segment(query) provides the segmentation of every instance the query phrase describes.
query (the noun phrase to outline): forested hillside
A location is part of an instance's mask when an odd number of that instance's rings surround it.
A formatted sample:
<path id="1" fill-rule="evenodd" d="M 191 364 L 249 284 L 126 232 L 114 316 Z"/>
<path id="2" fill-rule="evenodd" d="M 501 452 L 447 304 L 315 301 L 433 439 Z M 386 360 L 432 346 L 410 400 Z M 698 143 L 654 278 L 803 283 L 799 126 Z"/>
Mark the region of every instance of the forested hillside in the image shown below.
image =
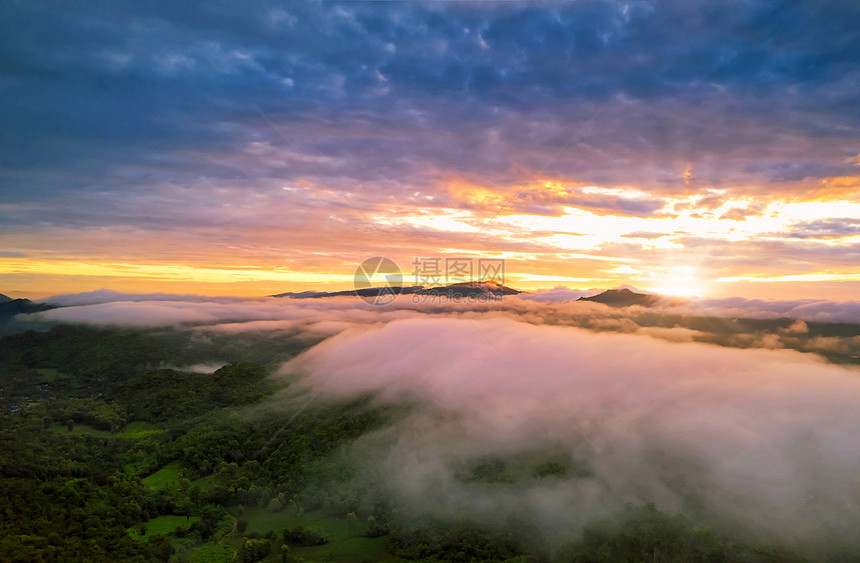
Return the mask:
<path id="1" fill-rule="evenodd" d="M 233 362 L 209 374 L 166 368 L 205 354 L 182 335 L 58 326 L 46 333 L 30 332 L 0 339 L 3 358 L 2 378 L 4 389 L 41 389 L 45 396 L 0 416 L 0 508 L 0 559 L 14 561 L 378 561 L 789 561 L 802 559 L 775 548 L 752 547 L 679 516 L 664 514 L 652 506 L 630 506 L 615 517 L 597 520 L 559 546 L 544 543 L 537 525 L 524 519 L 501 527 L 487 525 L 465 514 L 450 514 L 427 520 L 408 517 L 408 508 L 385 494 L 385 483 L 357 479 L 361 449 L 355 440 L 397 424 L 408 408 L 379 407 L 370 396 L 338 401 L 317 401 L 296 378 L 269 378 L 269 369 L 255 362 Z M 575 478 L 589 474 L 574 460 L 540 452 L 517 458 L 491 458 L 461 469 L 458 479 L 477 486 L 503 489 L 524 480 Z M 309 345 L 282 336 L 247 340 L 246 356 L 277 348 L 287 358 Z M 201 346 L 212 354 L 211 340 Z"/>

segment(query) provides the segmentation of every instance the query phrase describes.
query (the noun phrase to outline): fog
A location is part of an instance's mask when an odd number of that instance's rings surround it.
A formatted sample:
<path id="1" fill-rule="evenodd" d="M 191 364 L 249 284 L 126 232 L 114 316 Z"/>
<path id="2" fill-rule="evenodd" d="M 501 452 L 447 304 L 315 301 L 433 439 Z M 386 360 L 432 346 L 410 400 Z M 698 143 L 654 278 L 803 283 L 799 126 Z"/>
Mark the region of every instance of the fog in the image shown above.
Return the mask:
<path id="1" fill-rule="evenodd" d="M 504 319 L 419 318 L 395 321 L 375 329 L 352 329 L 321 343 L 283 367 L 282 376 L 300 375 L 324 397 L 341 397 L 373 392 L 383 404 L 416 404 L 411 416 L 391 429 L 361 441 L 355 448 L 366 469 L 365 478 L 373 478 L 399 501 L 401 511 L 416 516 L 471 514 L 485 521 L 508 522 L 512 517 L 535 519 L 554 544 L 595 517 L 619 509 L 626 502 L 654 502 L 663 510 L 678 511 L 755 538 L 804 546 L 851 542 L 860 516 L 860 433 L 860 371 L 827 364 L 814 356 L 786 350 L 739 350 L 694 343 L 671 343 L 635 335 L 595 333 L 572 327 L 540 326 Z M 586 472 L 578 477 L 524 478 L 513 483 L 491 486 L 457 477 L 464 467 L 492 455 L 515 459 L 519 456 L 566 460 Z"/>
<path id="2" fill-rule="evenodd" d="M 104 294 L 62 297 L 64 307 L 22 317 L 29 320 L 143 327 L 173 326 L 199 334 L 287 333 L 307 342 L 309 349 L 280 368 L 277 377 L 302 383 L 316 401 L 372 394 L 380 405 L 410 405 L 409 415 L 390 427 L 361 438 L 344 451 L 358 470 L 353 485 L 369 491 L 366 502 L 383 497 L 405 518 L 469 517 L 506 527 L 515 521 L 537 522 L 542 538 L 553 548 L 582 529 L 583 524 L 633 503 L 654 502 L 662 511 L 679 512 L 740 537 L 815 550 L 834 544 L 860 546 L 853 536 L 860 511 L 860 369 L 832 364 L 813 352 L 837 354 L 849 364 L 860 351 L 860 337 L 850 331 L 834 336 L 814 333 L 809 322 L 859 319 L 860 305 L 853 303 L 730 300 L 666 301 L 656 307 L 613 308 L 593 302 L 553 301 L 571 294 L 560 289 L 498 301 L 461 303 L 401 296 L 387 307 L 374 307 L 356 298 L 235 300 L 190 296 Z M 795 319 L 748 332 L 719 332 L 736 317 Z M 699 315 L 713 317 L 710 330 L 652 323 L 662 315 Z M 489 462 L 505 475 L 496 480 L 470 478 L 477 468 Z M 535 469 L 545 462 L 557 463 L 563 471 L 540 475 Z M 201 362 L 194 371 L 210 371 L 212 362 Z M 282 404 L 295 408 L 295 396 Z"/>
<path id="3" fill-rule="evenodd" d="M 386 306 L 378 307 L 351 296 L 317 299 L 263 298 L 250 300 L 161 294 L 137 295 L 103 291 L 52 298 L 49 302 L 68 304 L 59 308 L 17 317 L 18 325 L 67 322 L 98 325 L 151 328 L 167 326 L 232 334 L 245 333 L 293 333 L 315 338 L 331 336 L 355 326 L 384 324 L 401 319 L 428 316 L 446 316 L 471 319 L 506 318 L 534 324 L 577 326 L 592 330 L 633 333 L 676 342 L 700 341 L 735 347 L 788 348 L 840 357 L 847 362 L 860 357 L 860 334 L 854 329 L 811 333 L 806 322 L 833 323 L 860 322 L 860 302 L 837 303 L 826 301 L 770 301 L 735 299 L 681 301 L 665 299 L 651 307 L 636 306 L 616 308 L 588 301 L 554 301 L 575 290 L 557 289 L 494 300 L 449 301 L 444 299 L 402 295 Z M 733 319 L 773 319 L 777 324 L 761 327 L 738 326 Z M 703 324 L 696 319 L 713 319 Z"/>
<path id="4" fill-rule="evenodd" d="M 392 303 L 383 307 L 375 307 L 351 296 L 315 299 L 267 298 L 257 299 L 165 294 L 127 294 L 105 290 L 51 297 L 44 301 L 61 307 L 50 311 L 18 317 L 63 322 L 75 322 L 108 325 L 112 324 L 141 327 L 228 322 L 304 320 L 314 316 L 320 321 L 332 321 L 328 315 L 357 322 L 374 322 L 391 320 L 404 311 L 432 313 L 453 313 L 498 311 L 511 315 L 533 315 L 541 318 L 541 322 L 559 322 L 552 317 L 634 317 L 647 311 L 637 306 L 615 310 L 597 303 L 575 301 L 580 297 L 594 295 L 601 290 L 575 290 L 559 287 L 506 297 L 502 300 L 449 302 L 439 298 L 419 298 L 409 295 L 400 296 Z M 662 314 L 765 319 L 789 318 L 815 322 L 860 323 L 860 302 L 836 302 L 820 299 L 790 300 L 726 299 L 664 299 L 648 311 Z"/>

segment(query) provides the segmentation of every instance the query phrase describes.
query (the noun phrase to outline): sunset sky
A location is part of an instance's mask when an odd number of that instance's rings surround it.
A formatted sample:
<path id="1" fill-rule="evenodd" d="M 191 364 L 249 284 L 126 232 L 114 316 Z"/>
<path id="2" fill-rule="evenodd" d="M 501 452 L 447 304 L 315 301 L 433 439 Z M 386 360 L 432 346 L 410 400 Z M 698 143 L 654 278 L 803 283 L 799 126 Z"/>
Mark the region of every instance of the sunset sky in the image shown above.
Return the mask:
<path id="1" fill-rule="evenodd" d="M 521 289 L 614 287 L 623 284 L 671 294 L 857 300 L 860 295 L 860 2 L 642 2 L 552 3 L 293 2 L 280 4 L 139 2 L 4 2 L 0 8 L 0 294 L 34 297 L 107 288 L 121 291 L 261 295 L 288 291 L 352 289 L 355 266 L 370 256 L 389 256 L 408 274 L 415 257 L 505 258 L 507 285 Z"/>

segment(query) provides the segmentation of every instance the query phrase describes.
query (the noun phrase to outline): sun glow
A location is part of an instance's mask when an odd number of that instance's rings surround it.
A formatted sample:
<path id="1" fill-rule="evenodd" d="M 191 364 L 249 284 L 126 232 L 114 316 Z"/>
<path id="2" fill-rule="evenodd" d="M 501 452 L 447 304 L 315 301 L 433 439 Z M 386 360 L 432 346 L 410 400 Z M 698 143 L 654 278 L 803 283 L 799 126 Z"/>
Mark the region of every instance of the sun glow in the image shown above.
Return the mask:
<path id="1" fill-rule="evenodd" d="M 707 290 L 706 285 L 699 276 L 696 268 L 689 266 L 676 266 L 669 268 L 663 275 L 655 280 L 654 285 L 647 288 L 650 291 L 665 295 L 683 297 L 699 297 L 705 295 Z"/>

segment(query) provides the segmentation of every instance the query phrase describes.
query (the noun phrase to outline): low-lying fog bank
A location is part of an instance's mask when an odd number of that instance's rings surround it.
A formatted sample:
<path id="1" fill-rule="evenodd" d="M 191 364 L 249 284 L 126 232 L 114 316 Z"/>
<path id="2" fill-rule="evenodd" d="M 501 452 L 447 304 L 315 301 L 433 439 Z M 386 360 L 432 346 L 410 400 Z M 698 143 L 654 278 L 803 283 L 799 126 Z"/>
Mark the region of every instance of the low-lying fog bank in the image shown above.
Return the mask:
<path id="1" fill-rule="evenodd" d="M 639 335 L 595 333 L 572 327 L 540 326 L 504 319 L 417 318 L 395 321 L 380 327 L 352 329 L 325 341 L 284 366 L 282 374 L 299 374 L 324 397 L 340 397 L 372 392 L 384 403 L 418 405 L 404 422 L 353 447 L 367 473 L 396 497 L 405 514 L 441 516 L 467 513 L 487 521 L 534 520 L 554 541 L 599 515 L 619 510 L 626 502 L 653 502 L 663 510 L 681 512 L 759 539 L 806 546 L 853 542 L 860 511 L 860 433 L 860 370 L 831 365 L 812 355 L 783 350 L 732 349 L 697 343 L 670 343 Z M 471 472 L 503 459 L 495 484 L 470 479 Z M 541 476 L 539 468 L 553 462 L 557 469 Z"/>

